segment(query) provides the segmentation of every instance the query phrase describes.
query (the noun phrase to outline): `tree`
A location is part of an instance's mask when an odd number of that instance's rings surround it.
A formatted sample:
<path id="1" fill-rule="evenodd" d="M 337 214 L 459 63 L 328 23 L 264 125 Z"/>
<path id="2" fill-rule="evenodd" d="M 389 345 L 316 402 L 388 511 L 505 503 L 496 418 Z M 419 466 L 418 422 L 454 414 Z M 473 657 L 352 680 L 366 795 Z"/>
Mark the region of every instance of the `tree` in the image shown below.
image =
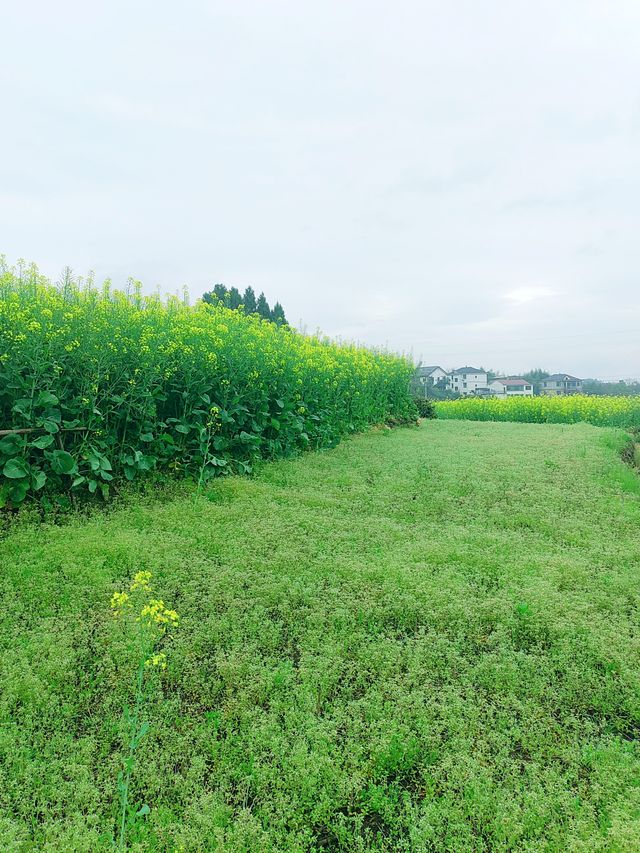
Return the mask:
<path id="1" fill-rule="evenodd" d="M 227 306 L 232 309 L 238 309 L 242 302 L 242 297 L 239 291 L 236 287 L 231 287 L 228 292 L 227 297 Z"/>
<path id="2" fill-rule="evenodd" d="M 271 319 L 271 313 L 269 305 L 263 292 L 261 292 L 257 300 L 256 306 L 256 310 L 259 315 L 264 319 L 269 320 Z"/>
<path id="3" fill-rule="evenodd" d="M 221 302 L 226 302 L 227 293 L 227 289 L 225 285 L 221 284 L 216 284 L 214 287 L 214 293 Z"/>
<path id="4" fill-rule="evenodd" d="M 256 300 L 255 293 L 252 287 L 248 286 L 245 290 L 244 294 L 242 298 L 242 302 L 244 306 L 244 310 L 246 314 L 252 314 L 256 312 Z"/>
<path id="5" fill-rule="evenodd" d="M 216 304 L 219 302 L 226 305 L 227 289 L 223 284 L 216 284 L 212 290 L 203 294 L 202 300 L 208 304 Z"/>
<path id="6" fill-rule="evenodd" d="M 523 378 L 528 380 L 532 384 L 533 388 L 534 394 L 538 395 L 540 393 L 541 381 L 549 376 L 549 372 L 541 368 L 535 368 L 523 374 Z"/>
<path id="7" fill-rule="evenodd" d="M 272 311 L 271 312 L 271 319 L 278 325 L 286 325 L 287 323 L 286 317 L 282 305 L 278 302 L 276 302 Z"/>

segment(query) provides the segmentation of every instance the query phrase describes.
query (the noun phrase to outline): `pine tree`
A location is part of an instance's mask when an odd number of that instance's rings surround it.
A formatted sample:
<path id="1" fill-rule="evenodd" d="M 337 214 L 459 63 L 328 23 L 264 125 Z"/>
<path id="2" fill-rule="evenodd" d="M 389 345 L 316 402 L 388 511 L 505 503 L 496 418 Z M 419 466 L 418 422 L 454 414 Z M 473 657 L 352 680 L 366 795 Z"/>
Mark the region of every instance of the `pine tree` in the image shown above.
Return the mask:
<path id="1" fill-rule="evenodd" d="M 240 292 L 235 286 L 229 289 L 227 296 L 227 303 L 228 307 L 232 309 L 238 309 L 242 302 L 242 298 Z"/>
<path id="2" fill-rule="evenodd" d="M 246 289 L 242 298 L 242 302 L 244 306 L 244 310 L 246 314 L 252 314 L 256 312 L 256 300 L 255 293 L 252 287 L 248 286 Z"/>
<path id="3" fill-rule="evenodd" d="M 222 303 L 226 303 L 227 289 L 223 284 L 215 284 L 213 291 L 214 294 Z"/>
<path id="4" fill-rule="evenodd" d="M 216 284 L 212 291 L 205 292 L 202 297 L 203 301 L 208 304 L 214 305 L 220 302 L 225 305 L 227 290 L 225 286 L 221 284 Z"/>
<path id="5" fill-rule="evenodd" d="M 282 305 L 278 302 L 276 302 L 271 313 L 271 319 L 279 325 L 286 325 L 287 323 L 286 317 Z"/>
<path id="6" fill-rule="evenodd" d="M 261 292 L 258 298 L 256 305 L 256 310 L 259 315 L 264 319 L 269 320 L 271 319 L 271 313 L 269 305 L 263 292 Z"/>

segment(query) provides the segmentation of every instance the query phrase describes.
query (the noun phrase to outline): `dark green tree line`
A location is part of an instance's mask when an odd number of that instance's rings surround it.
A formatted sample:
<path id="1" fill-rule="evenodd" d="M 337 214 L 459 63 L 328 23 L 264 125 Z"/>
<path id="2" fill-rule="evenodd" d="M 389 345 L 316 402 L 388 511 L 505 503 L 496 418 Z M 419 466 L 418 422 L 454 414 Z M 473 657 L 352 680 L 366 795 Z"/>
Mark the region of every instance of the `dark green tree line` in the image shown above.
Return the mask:
<path id="1" fill-rule="evenodd" d="M 243 294 L 235 287 L 228 288 L 222 284 L 216 284 L 212 290 L 203 294 L 202 300 L 209 304 L 216 304 L 220 303 L 234 310 L 241 310 L 246 314 L 257 314 L 264 319 L 272 321 L 279 325 L 286 325 L 287 321 L 284 310 L 280 302 L 276 302 L 272 310 L 263 292 L 256 298 L 255 292 L 251 286 L 247 287 Z"/>

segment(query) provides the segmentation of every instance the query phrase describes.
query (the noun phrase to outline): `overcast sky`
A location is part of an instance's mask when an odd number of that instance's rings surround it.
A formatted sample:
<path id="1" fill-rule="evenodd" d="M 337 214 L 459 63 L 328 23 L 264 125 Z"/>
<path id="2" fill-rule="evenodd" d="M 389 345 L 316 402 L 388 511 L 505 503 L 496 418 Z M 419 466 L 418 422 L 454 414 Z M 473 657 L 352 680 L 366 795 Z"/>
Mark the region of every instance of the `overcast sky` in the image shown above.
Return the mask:
<path id="1" fill-rule="evenodd" d="M 64 265 L 123 284 L 129 274 L 168 293 L 186 283 L 194 299 L 216 282 L 244 289 L 248 284 L 283 304 L 290 321 L 331 334 L 410 353 L 417 359 L 446 367 L 472 364 L 516 373 L 533 366 L 600 378 L 640 376 L 640 8 L 639 0 L 427 0 L 380 2 L 259 0 L 219 2 L 5 2 L 1 14 L 0 249 L 12 261 L 25 257 L 56 278 Z"/>

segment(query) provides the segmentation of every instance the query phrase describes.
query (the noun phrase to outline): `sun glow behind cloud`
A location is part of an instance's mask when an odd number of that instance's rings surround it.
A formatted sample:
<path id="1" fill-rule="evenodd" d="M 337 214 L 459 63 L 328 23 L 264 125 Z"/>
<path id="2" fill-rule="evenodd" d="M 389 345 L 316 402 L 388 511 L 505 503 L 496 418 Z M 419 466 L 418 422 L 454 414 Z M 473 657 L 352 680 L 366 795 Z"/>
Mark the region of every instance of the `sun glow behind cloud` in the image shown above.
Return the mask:
<path id="1" fill-rule="evenodd" d="M 541 299 L 558 296 L 559 292 L 549 287 L 541 286 L 526 286 L 517 288 L 504 294 L 504 298 L 517 305 L 529 303 Z"/>

